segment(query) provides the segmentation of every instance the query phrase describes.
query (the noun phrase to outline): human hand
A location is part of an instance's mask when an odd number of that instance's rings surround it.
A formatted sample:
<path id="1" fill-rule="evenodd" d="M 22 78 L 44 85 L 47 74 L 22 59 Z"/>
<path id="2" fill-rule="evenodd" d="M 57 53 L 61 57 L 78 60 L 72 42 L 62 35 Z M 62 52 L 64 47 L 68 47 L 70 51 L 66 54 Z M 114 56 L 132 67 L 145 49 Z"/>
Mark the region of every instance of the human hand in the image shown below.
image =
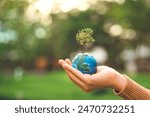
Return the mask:
<path id="1" fill-rule="evenodd" d="M 67 74 L 70 79 L 78 86 L 82 89 L 87 92 L 91 91 L 95 89 L 108 88 L 112 88 L 116 90 L 117 91 L 119 91 L 125 88 L 127 81 L 121 74 L 112 68 L 111 68 L 107 66 L 99 66 L 97 67 L 97 71 L 96 73 L 91 75 L 89 74 L 84 74 L 79 71 L 71 66 L 72 63 L 71 62 L 69 59 L 65 59 L 65 60 L 60 59 L 59 62 L 59 64 L 63 67 Z"/>

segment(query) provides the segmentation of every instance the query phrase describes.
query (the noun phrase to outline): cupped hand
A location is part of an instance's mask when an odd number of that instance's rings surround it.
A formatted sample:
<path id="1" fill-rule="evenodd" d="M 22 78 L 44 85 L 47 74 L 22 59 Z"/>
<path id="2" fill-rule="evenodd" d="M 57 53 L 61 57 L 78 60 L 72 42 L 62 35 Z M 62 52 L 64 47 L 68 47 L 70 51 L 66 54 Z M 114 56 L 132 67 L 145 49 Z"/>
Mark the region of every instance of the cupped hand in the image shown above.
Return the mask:
<path id="1" fill-rule="evenodd" d="M 60 59 L 59 62 L 59 64 L 63 67 L 67 74 L 70 79 L 71 80 L 78 86 L 82 89 L 87 92 L 91 91 L 95 89 L 110 88 L 112 88 L 116 90 L 116 91 L 120 91 L 121 90 L 125 87 L 126 83 L 126 79 L 118 72 L 112 68 L 111 68 L 107 66 L 99 66 L 97 67 L 97 71 L 96 73 L 91 75 L 89 74 L 84 74 L 71 66 L 72 64 L 70 60 L 69 59 L 65 59 L 65 60 Z"/>

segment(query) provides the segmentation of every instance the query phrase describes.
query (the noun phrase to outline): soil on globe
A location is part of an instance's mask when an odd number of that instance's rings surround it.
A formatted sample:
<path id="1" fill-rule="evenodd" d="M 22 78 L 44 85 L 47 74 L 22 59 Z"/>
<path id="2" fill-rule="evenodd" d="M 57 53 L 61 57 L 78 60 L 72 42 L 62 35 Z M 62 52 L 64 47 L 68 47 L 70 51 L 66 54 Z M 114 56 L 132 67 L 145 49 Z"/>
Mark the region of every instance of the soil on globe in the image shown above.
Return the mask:
<path id="1" fill-rule="evenodd" d="M 84 74 L 92 74 L 96 73 L 97 63 L 95 58 L 87 53 L 79 53 L 79 54 L 75 56 L 72 62 L 72 66 L 76 69 L 80 71 Z"/>

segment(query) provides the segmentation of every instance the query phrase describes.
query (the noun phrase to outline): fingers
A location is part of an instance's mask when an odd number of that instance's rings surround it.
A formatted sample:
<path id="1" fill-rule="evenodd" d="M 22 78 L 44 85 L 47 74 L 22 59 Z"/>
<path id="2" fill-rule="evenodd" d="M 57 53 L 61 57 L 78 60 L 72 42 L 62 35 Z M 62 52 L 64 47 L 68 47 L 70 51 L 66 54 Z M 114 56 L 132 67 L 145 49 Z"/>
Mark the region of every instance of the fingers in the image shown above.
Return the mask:
<path id="1" fill-rule="evenodd" d="M 64 60 L 66 61 L 62 60 L 59 60 L 59 64 L 63 67 L 66 72 L 66 73 L 72 82 L 79 86 L 80 88 L 87 92 L 89 92 L 91 90 L 88 86 L 87 83 L 88 78 L 84 77 L 88 75 L 83 75 L 82 73 L 71 66 L 71 61 L 68 59 Z"/>
<path id="2" fill-rule="evenodd" d="M 71 81 L 81 88 L 83 90 L 86 92 L 90 92 L 92 89 L 92 87 L 90 86 L 88 86 L 88 84 L 84 82 L 83 82 L 76 77 L 75 75 L 70 72 L 66 70 L 67 73 Z"/>
<path id="3" fill-rule="evenodd" d="M 66 63 L 64 60 L 60 59 L 58 63 L 63 67 L 64 63 L 65 65 Z M 64 69 L 66 72 L 68 76 L 69 76 L 68 72 Z"/>
<path id="4" fill-rule="evenodd" d="M 63 65 L 65 63 L 64 60 L 61 59 L 57 62 L 61 65 Z"/>
<path id="5" fill-rule="evenodd" d="M 84 82 L 85 82 L 85 79 L 83 74 L 82 73 L 71 66 L 67 64 L 64 64 L 63 67 L 64 69 L 70 72 L 74 75 L 80 80 Z"/>
<path id="6" fill-rule="evenodd" d="M 58 62 L 63 68 L 63 65 L 67 63 L 67 64 L 72 65 L 71 61 L 68 59 L 62 60 L 64 59 L 60 59 Z"/>
<path id="7" fill-rule="evenodd" d="M 70 64 L 70 61 L 66 59 L 65 61 L 61 59 L 60 58 L 59 63 L 63 68 L 64 68 L 64 64 L 68 64 L 67 63 Z M 63 70 L 65 70 L 67 74 L 69 77 L 70 78 L 72 79 L 72 77 L 75 78 L 75 76 L 73 76 L 73 74 L 65 69 Z M 67 61 L 68 62 L 66 62 L 66 61 Z"/>
<path id="8" fill-rule="evenodd" d="M 75 76 L 70 72 L 68 71 L 66 71 L 67 74 L 70 79 L 73 83 L 77 85 L 81 88 L 83 89 L 84 85 L 85 84 L 81 81 Z"/>
<path id="9" fill-rule="evenodd" d="M 87 78 L 84 76 L 86 75 L 84 75 L 79 71 L 74 68 L 70 65 L 68 64 L 72 64 L 71 63 L 69 59 L 64 60 L 66 61 L 62 60 L 59 60 L 59 64 L 63 67 L 65 71 L 68 71 L 73 75 L 76 76 L 72 78 L 77 78 L 73 80 L 76 80 L 77 79 L 81 81 L 85 83 L 86 81 L 87 83 Z M 66 62 L 67 60 L 67 64 Z M 69 72 L 65 72 L 67 73 Z"/>
<path id="10" fill-rule="evenodd" d="M 69 59 L 65 59 L 65 62 L 69 64 L 70 65 L 72 65 L 71 61 Z"/>
<path id="11" fill-rule="evenodd" d="M 74 69 L 72 66 L 70 66 L 71 63 L 69 59 L 66 59 L 65 61 L 61 59 L 59 60 L 59 64 L 63 67 L 70 79 L 77 84 L 79 84 L 81 86 L 81 83 L 83 79 L 82 79 L 83 78 L 83 74 L 80 72 L 78 70 Z M 78 74 L 77 76 L 76 74 Z M 67 61 L 67 63 L 66 62 Z M 67 64 L 67 63 L 69 63 Z M 69 64 L 69 65 L 68 65 Z"/>

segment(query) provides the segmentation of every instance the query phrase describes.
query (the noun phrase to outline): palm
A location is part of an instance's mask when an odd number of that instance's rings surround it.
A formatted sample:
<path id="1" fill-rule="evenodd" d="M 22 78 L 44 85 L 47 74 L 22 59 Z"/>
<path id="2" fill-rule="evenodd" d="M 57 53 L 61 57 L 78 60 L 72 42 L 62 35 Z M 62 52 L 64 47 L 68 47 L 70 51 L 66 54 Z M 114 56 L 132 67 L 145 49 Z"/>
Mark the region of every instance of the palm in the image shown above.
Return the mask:
<path id="1" fill-rule="evenodd" d="M 98 67 L 97 68 L 97 73 L 91 75 L 87 74 L 84 74 L 85 79 L 89 80 L 90 84 L 91 82 L 92 89 L 98 88 L 111 87 L 112 87 L 113 84 L 112 81 L 113 83 L 112 78 L 112 74 L 114 74 L 115 70 L 109 67 L 105 66 L 100 66 Z"/>

